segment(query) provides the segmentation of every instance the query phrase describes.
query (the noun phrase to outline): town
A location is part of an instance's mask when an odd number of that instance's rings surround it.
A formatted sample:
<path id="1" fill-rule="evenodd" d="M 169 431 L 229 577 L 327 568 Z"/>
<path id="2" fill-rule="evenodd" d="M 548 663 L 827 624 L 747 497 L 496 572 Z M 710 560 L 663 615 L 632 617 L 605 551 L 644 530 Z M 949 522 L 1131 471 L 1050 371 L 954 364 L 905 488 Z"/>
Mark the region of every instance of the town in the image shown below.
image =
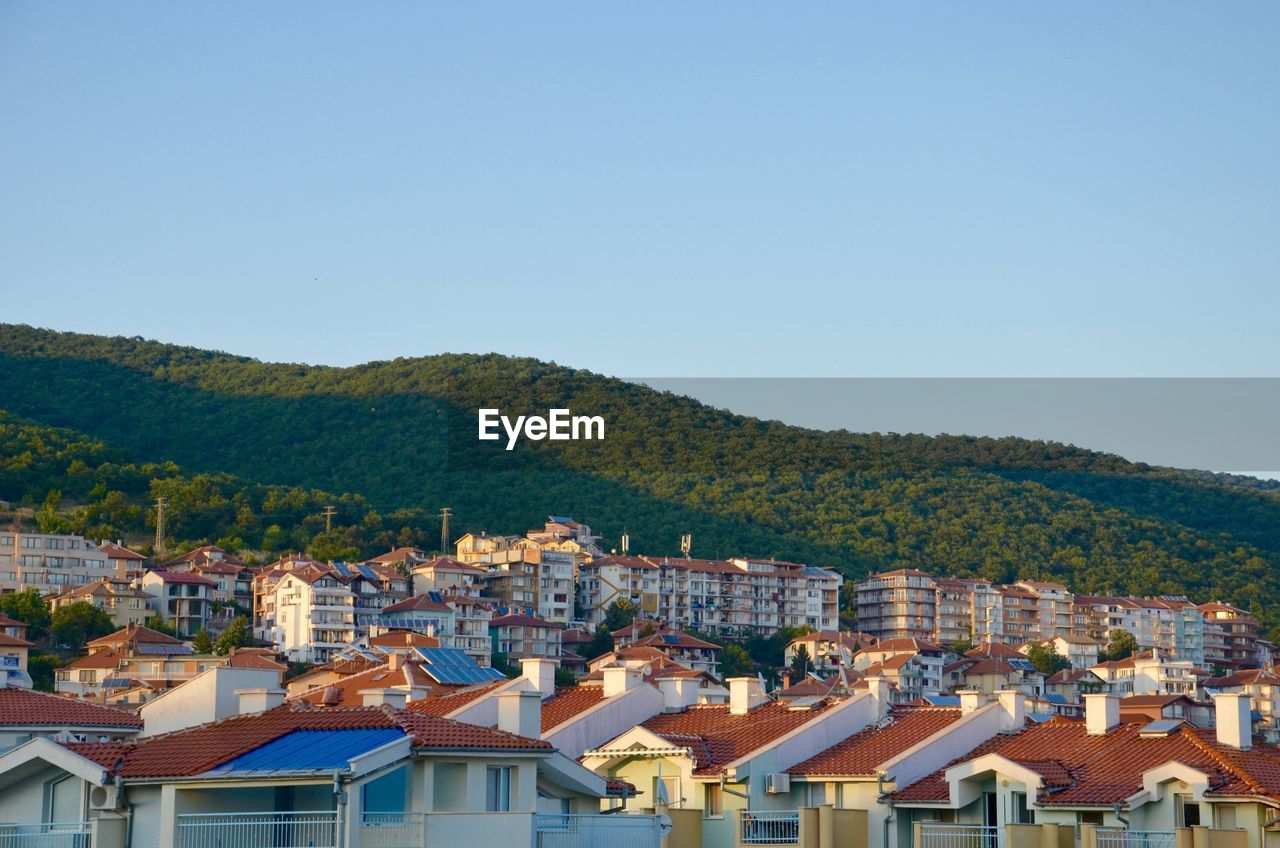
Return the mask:
<path id="1" fill-rule="evenodd" d="M 1005 585 L 905 568 L 849 582 L 834 568 L 742 555 L 719 560 L 673 557 L 605 551 L 589 525 L 553 515 L 539 528 L 515 535 L 464 533 L 444 555 L 404 546 L 360 563 L 320 561 L 299 553 L 254 566 L 211 544 L 154 560 L 122 544 L 54 533 L 0 530 L 0 665 L 0 846 L 330 846 L 404 848 L 469 840 L 544 848 L 793 845 L 814 848 L 1067 848 L 1267 848 L 1280 838 L 1280 673 L 1272 670 L 1274 648 L 1248 611 L 1211 600 L 1082 595 L 1057 582 L 1027 580 Z M 37 640 L 76 655 L 37 670 Z"/>

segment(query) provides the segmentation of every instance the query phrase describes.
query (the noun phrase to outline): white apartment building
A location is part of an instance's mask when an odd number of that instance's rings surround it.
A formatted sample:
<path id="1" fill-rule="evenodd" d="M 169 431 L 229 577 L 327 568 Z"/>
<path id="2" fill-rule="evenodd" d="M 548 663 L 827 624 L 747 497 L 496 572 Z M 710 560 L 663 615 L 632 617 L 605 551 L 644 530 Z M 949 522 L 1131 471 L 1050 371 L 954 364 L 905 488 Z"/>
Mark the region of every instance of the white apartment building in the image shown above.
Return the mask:
<path id="1" fill-rule="evenodd" d="M 271 642 L 292 661 L 321 663 L 329 661 L 334 653 L 350 645 L 356 639 L 355 595 L 330 568 L 319 566 L 307 566 L 285 573 L 270 589 L 271 597 L 264 609 L 270 608 L 270 616 L 259 629 L 261 637 Z"/>
<path id="2" fill-rule="evenodd" d="M 0 592 L 6 593 L 35 588 L 43 595 L 57 594 L 113 576 L 114 569 L 106 553 L 99 550 L 95 543 L 77 535 L 33 533 L 0 530 Z"/>

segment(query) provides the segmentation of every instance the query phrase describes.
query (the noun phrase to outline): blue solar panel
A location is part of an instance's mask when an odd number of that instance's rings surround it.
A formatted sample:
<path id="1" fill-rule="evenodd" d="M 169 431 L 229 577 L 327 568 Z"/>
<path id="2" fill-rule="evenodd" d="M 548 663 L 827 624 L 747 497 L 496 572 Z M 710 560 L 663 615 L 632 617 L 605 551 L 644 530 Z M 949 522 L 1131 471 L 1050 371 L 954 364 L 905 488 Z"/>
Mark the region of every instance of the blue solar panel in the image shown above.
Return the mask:
<path id="1" fill-rule="evenodd" d="M 368 565 L 360 565 L 356 567 L 362 575 L 375 582 L 380 581 L 380 577 L 372 567 Z"/>
<path id="2" fill-rule="evenodd" d="M 1038 723 L 1044 723 L 1054 718 L 1053 713 L 1041 713 L 1031 712 L 1027 714 L 1030 719 Z"/>
<path id="3" fill-rule="evenodd" d="M 132 684 L 132 680 L 127 678 L 109 678 L 104 680 L 101 684 L 103 688 L 129 688 Z"/>
<path id="4" fill-rule="evenodd" d="M 468 655 L 459 649 L 438 647 L 414 649 L 423 661 L 423 669 L 440 683 L 448 685 L 468 685 L 506 679 L 504 675 L 492 668 L 481 667 Z"/>
<path id="5" fill-rule="evenodd" d="M 136 652 L 139 654 L 150 655 L 165 655 L 184 654 L 189 653 L 189 649 L 184 645 L 153 644 L 147 643 L 137 644 Z"/>
<path id="6" fill-rule="evenodd" d="M 953 695 L 930 695 L 924 697 L 924 700 L 932 706 L 949 707 L 960 707 L 960 700 L 959 696 Z"/>
<path id="7" fill-rule="evenodd" d="M 679 637 L 673 634 L 664 634 L 662 638 L 665 643 L 670 644 L 679 644 L 680 640 Z"/>
<path id="8" fill-rule="evenodd" d="M 1066 697 L 1058 694 L 1045 694 L 1045 700 L 1052 704 L 1059 704 L 1064 705 L 1068 703 Z"/>
<path id="9" fill-rule="evenodd" d="M 1034 665 L 1029 660 L 1023 659 L 1009 659 L 1008 661 L 1011 666 L 1020 670 L 1027 671 L 1034 670 Z"/>
<path id="10" fill-rule="evenodd" d="M 267 771 L 329 770 L 346 768 L 350 759 L 404 737 L 404 732 L 398 728 L 378 728 L 374 729 L 296 730 L 235 758 L 212 770 L 216 773 Z"/>

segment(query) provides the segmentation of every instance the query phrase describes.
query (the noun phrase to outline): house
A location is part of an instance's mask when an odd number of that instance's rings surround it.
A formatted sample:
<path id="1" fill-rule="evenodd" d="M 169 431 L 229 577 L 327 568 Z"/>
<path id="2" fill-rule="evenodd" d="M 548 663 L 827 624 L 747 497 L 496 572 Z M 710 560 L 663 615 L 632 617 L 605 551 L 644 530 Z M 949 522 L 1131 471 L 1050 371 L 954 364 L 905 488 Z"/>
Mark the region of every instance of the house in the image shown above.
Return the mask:
<path id="1" fill-rule="evenodd" d="M 511 660 L 530 658 L 546 658 L 558 662 L 561 648 L 560 636 L 565 626 L 560 624 L 543 620 L 524 614 L 509 614 L 492 618 L 489 623 L 493 652 L 503 654 Z"/>
<path id="2" fill-rule="evenodd" d="M 1109 692 L 1121 696 L 1132 694 L 1183 694 L 1193 697 L 1198 689 L 1200 680 L 1208 677 L 1208 672 L 1195 666 L 1190 660 L 1177 659 L 1154 649 L 1132 655 L 1124 659 L 1099 663 L 1089 669 L 1106 683 Z"/>
<path id="3" fill-rule="evenodd" d="M 28 662 L 29 650 L 35 645 L 25 639 L 27 624 L 0 613 L 0 682 L 0 686 L 21 687 L 29 688 L 33 685 L 28 672 Z"/>
<path id="4" fill-rule="evenodd" d="M 136 714 L 118 709 L 86 703 L 24 688 L 0 687 L 0 754 L 35 738 L 61 736 L 82 741 L 118 741 L 136 736 L 142 728 L 143 722 Z"/>
<path id="5" fill-rule="evenodd" d="M 885 676 L 894 684 L 897 700 L 904 702 L 943 692 L 943 671 L 949 659 L 956 657 L 954 652 L 926 640 L 910 637 L 900 637 L 881 641 L 864 649 L 854 657 L 853 667 L 866 676 Z"/>
<path id="6" fill-rule="evenodd" d="M 739 845 L 739 820 L 756 816 L 776 815 L 790 823 L 796 814 L 790 795 L 777 792 L 788 769 L 814 756 L 888 714 L 888 686 L 881 681 L 873 690 L 843 699 L 817 698 L 802 702 L 778 702 L 768 699 L 755 678 L 729 679 L 729 703 L 720 705 L 688 704 L 669 709 L 584 754 L 581 762 L 600 774 L 635 786 L 638 808 L 664 810 L 696 832 L 672 836 L 672 844 Z"/>
<path id="7" fill-rule="evenodd" d="M 412 590 L 415 595 L 431 592 L 446 593 L 458 592 L 466 594 L 479 590 L 484 584 L 486 571 L 472 564 L 448 557 L 441 556 L 417 563 L 412 566 Z"/>
<path id="8" fill-rule="evenodd" d="M 375 689 L 366 694 L 367 707 L 333 708 L 295 704 L 272 706 L 276 698 L 246 691 L 239 716 L 130 742 L 61 742 L 37 738 L 0 756 L 0 819 L 34 832 L 60 821 L 59 837 L 74 831 L 92 835 L 93 848 L 168 848 L 199 844 L 348 846 L 449 844 L 538 845 L 540 829 L 560 834 L 587 825 L 600 844 L 615 844 L 619 838 L 646 848 L 658 848 L 657 819 L 599 815 L 602 804 L 617 805 L 626 788 L 606 781 L 556 751 L 550 743 L 515 732 L 538 732 L 541 706 L 537 697 L 515 692 L 501 699 L 498 728 L 492 729 L 405 710 L 395 694 Z M 580 835 L 566 845 L 585 848 L 589 843 Z"/>
<path id="9" fill-rule="evenodd" d="M 263 589 L 273 597 L 264 607 L 271 610 L 259 632 L 260 638 L 271 642 L 292 661 L 326 663 L 336 652 L 353 643 L 356 637 L 355 596 L 336 570 L 324 564 L 309 563 L 284 572 L 274 583 Z"/>
<path id="10" fill-rule="evenodd" d="M 98 544 L 98 550 L 107 557 L 108 564 L 115 578 L 128 580 L 141 576 L 148 560 L 144 555 L 123 546 L 122 541 L 114 542 L 103 540 Z"/>
<path id="11" fill-rule="evenodd" d="M 1068 633 L 1058 635 L 1046 641 L 1049 646 L 1053 648 L 1056 653 L 1070 662 L 1073 669 L 1086 669 L 1098 664 L 1100 651 L 1105 647 L 1105 642 L 1086 636 L 1080 636 Z"/>
<path id="12" fill-rule="evenodd" d="M 453 636 L 455 631 L 456 609 L 444 601 L 442 594 L 435 591 L 428 591 L 389 605 L 380 609 L 376 631 L 394 630 L 409 630 L 441 639 L 446 645 L 453 646 Z"/>
<path id="13" fill-rule="evenodd" d="M 1086 695 L 1086 718 L 1084 722 L 1056 719 L 993 736 L 927 776 L 884 795 L 895 815 L 887 846 L 930 848 L 939 844 L 927 829 L 945 826 L 949 840 L 979 840 L 992 829 L 1020 823 L 1056 824 L 1065 830 L 1088 826 L 1121 827 L 1136 839 L 1171 834 L 1174 828 L 1207 825 L 1222 828 L 1241 828 L 1239 844 L 1260 848 L 1271 839 L 1262 832 L 1280 806 L 1280 750 L 1254 744 L 1249 731 L 1248 699 L 1242 695 L 1221 694 L 1215 699 L 1216 729 L 1197 728 L 1177 720 L 1129 723 L 1122 722 L 1118 699 L 1110 694 Z"/>
<path id="14" fill-rule="evenodd" d="M 1036 698 L 1045 694 L 1045 679 L 1024 656 L 1019 658 L 983 657 L 966 657 L 950 664 L 944 669 L 944 681 L 951 691 L 974 690 L 989 696 L 1003 690 L 1015 690 Z"/>
<path id="15" fill-rule="evenodd" d="M 1220 677 L 1205 680 L 1203 685 L 1206 692 L 1212 695 L 1220 692 L 1244 694 L 1249 697 L 1252 710 L 1256 713 L 1255 730 L 1260 733 L 1270 742 L 1280 742 L 1280 674 L 1274 669 L 1261 668 L 1257 669 L 1245 669 Z"/>
<path id="16" fill-rule="evenodd" d="M 627 635 L 614 640 L 619 647 L 631 647 L 652 648 L 673 661 L 693 670 L 706 672 L 712 675 L 718 675 L 719 656 L 722 650 L 721 646 L 702 640 L 682 631 L 660 628 L 655 632 L 636 638 Z"/>
<path id="17" fill-rule="evenodd" d="M 1089 669 L 1064 669 L 1055 673 L 1045 680 L 1044 690 L 1046 695 L 1059 695 L 1068 703 L 1083 704 L 1083 695 L 1107 691 L 1106 683 Z"/>
<path id="18" fill-rule="evenodd" d="M 785 663 L 789 666 L 794 663 L 798 649 L 803 646 L 809 657 L 809 670 L 822 674 L 833 671 L 843 665 L 848 666 L 852 664 L 853 657 L 862 650 L 874 647 L 876 640 L 866 634 L 836 630 L 817 630 L 797 637 L 789 642 L 784 652 Z"/>
<path id="19" fill-rule="evenodd" d="M 77 587 L 61 594 L 50 597 L 48 601 L 51 609 L 55 610 L 65 605 L 78 602 L 86 602 L 107 612 L 117 627 L 126 627 L 132 624 L 144 624 L 150 614 L 150 605 L 153 595 L 138 588 L 135 581 L 110 578 L 105 578 L 89 584 Z"/>
<path id="20" fill-rule="evenodd" d="M 164 571 L 149 571 L 141 579 L 141 589 L 152 596 L 151 606 L 163 619 L 181 635 L 189 637 L 206 628 L 212 611 L 213 592 L 217 585 L 213 580 L 192 572 Z"/>
<path id="21" fill-rule="evenodd" d="M 1199 727 L 1212 727 L 1214 720 L 1214 709 L 1212 703 L 1201 703 L 1183 695 L 1129 695 L 1119 699 L 1120 720 L 1125 723 L 1143 723 L 1162 720 L 1180 720 Z"/>
<path id="22" fill-rule="evenodd" d="M 43 595 L 56 594 L 74 586 L 89 583 L 112 575 L 112 567 L 106 555 L 92 542 L 78 535 L 62 534 L 30 533 L 0 529 L 0 593 L 19 592 L 33 587 Z"/>

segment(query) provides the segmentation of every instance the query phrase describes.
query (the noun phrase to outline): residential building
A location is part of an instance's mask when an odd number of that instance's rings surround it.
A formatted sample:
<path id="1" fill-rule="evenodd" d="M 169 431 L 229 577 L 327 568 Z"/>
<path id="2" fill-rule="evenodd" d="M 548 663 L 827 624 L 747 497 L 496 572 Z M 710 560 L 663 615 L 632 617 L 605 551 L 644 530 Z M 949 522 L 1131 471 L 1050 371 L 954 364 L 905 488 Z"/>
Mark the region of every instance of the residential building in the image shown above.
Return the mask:
<path id="1" fill-rule="evenodd" d="M 937 631 L 937 592 L 933 578 L 924 572 L 914 569 L 902 569 L 869 577 L 858 584 L 856 605 L 859 630 L 879 640 L 897 638 L 916 638 L 933 640 Z"/>
<path id="2" fill-rule="evenodd" d="M 516 561 L 523 561 L 523 550 L 515 547 L 522 537 L 515 535 L 494 535 L 483 533 L 466 533 L 455 542 L 455 555 L 457 560 L 469 564 L 495 564 Z"/>
<path id="3" fill-rule="evenodd" d="M 1197 607 L 1205 623 L 1203 663 L 1219 667 L 1223 672 L 1269 664 L 1259 662 L 1255 653 L 1259 631 L 1258 621 L 1248 612 L 1224 603 L 1212 602 Z"/>
<path id="4" fill-rule="evenodd" d="M 1089 669 L 1106 683 L 1108 692 L 1120 696 L 1131 695 L 1164 695 L 1179 694 L 1195 697 L 1201 680 L 1209 676 L 1205 670 L 1197 668 L 1190 660 L 1176 659 L 1155 650 L 1139 653 L 1121 660 L 1102 662 Z"/>
<path id="5" fill-rule="evenodd" d="M 181 635 L 190 636 L 207 627 L 212 610 L 213 593 L 217 585 L 213 580 L 192 572 L 150 571 L 143 576 L 140 585 L 142 590 L 152 596 L 151 606 L 163 619 Z"/>
<path id="6" fill-rule="evenodd" d="M 105 555 L 114 576 L 120 579 L 130 580 L 141 576 L 146 567 L 147 559 L 144 555 L 123 546 L 122 540 L 115 542 L 104 540 L 98 544 L 98 550 Z"/>
<path id="7" fill-rule="evenodd" d="M 33 739 L 61 736 L 80 741 L 108 742 L 132 738 L 140 732 L 143 722 L 136 714 L 123 710 L 81 702 L 24 688 L 0 687 L 0 755 Z"/>
<path id="8" fill-rule="evenodd" d="M 831 630 L 816 630 L 792 639 L 784 651 L 784 663 L 789 666 L 794 663 L 797 651 L 802 645 L 808 655 L 810 665 L 808 669 L 820 674 L 834 671 L 842 666 L 848 667 L 852 665 L 854 656 L 861 651 L 875 646 L 876 640 L 868 635 L 858 632 Z"/>
<path id="9" fill-rule="evenodd" d="M 453 638 L 455 630 L 456 609 L 446 602 L 439 592 L 430 591 L 406 599 L 382 608 L 376 630 L 380 633 L 389 630 L 405 630 L 428 635 L 437 638 L 446 646 L 453 647 Z"/>
<path id="10" fill-rule="evenodd" d="M 613 635 L 615 646 L 619 648 L 638 647 L 652 648 L 667 658 L 687 668 L 717 676 L 721 646 L 697 638 L 685 632 L 661 627 L 648 632 L 638 627 L 616 631 Z"/>
<path id="11" fill-rule="evenodd" d="M 1280 673 L 1275 669 L 1243 669 L 1224 676 L 1205 680 L 1203 684 L 1205 692 L 1211 696 L 1218 693 L 1243 694 L 1249 698 L 1254 717 L 1254 729 L 1270 743 L 1280 742 Z"/>
<path id="12" fill-rule="evenodd" d="M 520 613 L 513 613 L 492 618 L 489 623 L 493 652 L 505 655 L 509 660 L 543 658 L 558 662 L 561 648 L 561 632 L 565 629 L 563 625 Z"/>
<path id="13" fill-rule="evenodd" d="M 1099 662 L 1100 652 L 1106 647 L 1106 643 L 1088 636 L 1081 636 L 1069 633 L 1057 635 L 1045 641 L 1059 655 L 1070 662 L 1072 669 L 1085 669 L 1090 668 Z"/>
<path id="14" fill-rule="evenodd" d="M 0 686 L 31 688 L 32 684 L 28 671 L 28 661 L 29 651 L 34 645 L 25 638 L 27 626 L 23 623 L 0 613 Z"/>
<path id="15" fill-rule="evenodd" d="M 60 593 L 74 587 L 89 584 L 113 575 L 113 568 L 106 554 L 98 549 L 96 544 L 77 535 L 34 533 L 0 529 L 0 593 L 19 592 L 33 587 L 43 595 Z"/>
<path id="16" fill-rule="evenodd" d="M 853 668 L 865 677 L 884 677 L 893 685 L 893 700 L 900 703 L 915 701 L 927 696 L 943 693 L 943 669 L 956 655 L 947 649 L 928 641 L 909 637 L 884 640 L 859 652 L 853 659 Z"/>
<path id="17" fill-rule="evenodd" d="M 325 663 L 338 651 L 353 643 L 356 637 L 355 595 L 333 567 L 311 563 L 286 572 L 269 588 L 273 599 L 262 607 L 271 611 L 259 632 L 261 638 L 271 642 L 291 661 Z"/>
<path id="18" fill-rule="evenodd" d="M 431 592 L 471 594 L 480 592 L 484 587 L 487 572 L 482 568 L 460 560 L 442 556 L 433 558 L 412 566 L 412 590 L 415 595 Z"/>
<path id="19" fill-rule="evenodd" d="M 105 578 L 48 598 L 49 605 L 52 610 L 71 603 L 86 602 L 107 612 L 117 627 L 126 627 L 131 624 L 144 624 L 151 613 L 150 606 L 153 600 L 153 595 L 138 588 L 137 579 L 127 580 Z"/>

